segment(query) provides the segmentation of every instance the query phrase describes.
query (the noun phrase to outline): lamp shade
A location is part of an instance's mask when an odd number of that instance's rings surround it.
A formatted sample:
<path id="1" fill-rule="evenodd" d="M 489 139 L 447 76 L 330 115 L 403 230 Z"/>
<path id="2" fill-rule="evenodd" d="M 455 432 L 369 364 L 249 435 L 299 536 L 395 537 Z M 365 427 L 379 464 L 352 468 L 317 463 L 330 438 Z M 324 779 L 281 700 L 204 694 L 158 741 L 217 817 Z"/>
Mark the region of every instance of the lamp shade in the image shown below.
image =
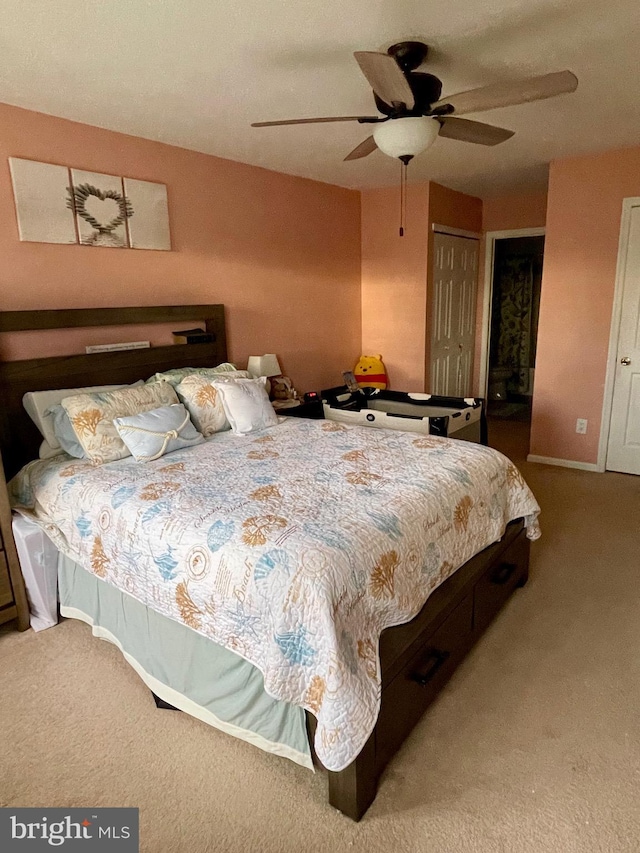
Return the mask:
<path id="1" fill-rule="evenodd" d="M 265 376 L 268 377 L 281 375 L 282 372 L 276 354 L 266 354 L 259 356 L 250 356 L 248 360 L 247 369 L 250 374 L 255 377 Z"/>
<path id="2" fill-rule="evenodd" d="M 435 119 L 423 116 L 392 119 L 376 125 L 373 136 L 377 146 L 382 152 L 392 157 L 415 156 L 433 144 L 438 135 L 440 128 L 439 122 Z"/>

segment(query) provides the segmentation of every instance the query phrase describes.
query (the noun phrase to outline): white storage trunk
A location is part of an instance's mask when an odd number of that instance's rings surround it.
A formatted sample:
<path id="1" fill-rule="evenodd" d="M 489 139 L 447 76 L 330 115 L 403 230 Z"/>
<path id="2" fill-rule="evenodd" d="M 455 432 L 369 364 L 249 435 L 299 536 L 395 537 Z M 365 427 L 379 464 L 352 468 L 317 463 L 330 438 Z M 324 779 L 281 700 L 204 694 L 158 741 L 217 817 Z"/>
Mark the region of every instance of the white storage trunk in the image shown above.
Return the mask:
<path id="1" fill-rule="evenodd" d="M 325 419 L 377 428 L 393 429 L 465 440 L 481 443 L 486 443 L 482 400 L 475 398 L 444 398 L 433 395 L 368 389 L 351 393 L 346 386 L 322 392 Z"/>
<path id="2" fill-rule="evenodd" d="M 40 527 L 33 522 L 15 513 L 12 520 L 12 529 L 29 602 L 30 614 L 30 624 L 34 631 L 41 631 L 58 623 L 57 590 L 57 570 L 58 550 Z"/>

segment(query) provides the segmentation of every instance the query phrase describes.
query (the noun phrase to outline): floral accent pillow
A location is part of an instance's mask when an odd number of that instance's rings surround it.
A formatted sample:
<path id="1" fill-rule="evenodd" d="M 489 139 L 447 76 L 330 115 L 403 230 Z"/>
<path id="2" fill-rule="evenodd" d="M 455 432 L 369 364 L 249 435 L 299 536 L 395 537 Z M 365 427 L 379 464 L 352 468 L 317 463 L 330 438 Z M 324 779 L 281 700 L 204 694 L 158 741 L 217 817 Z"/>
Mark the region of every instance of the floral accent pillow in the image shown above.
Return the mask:
<path id="1" fill-rule="evenodd" d="M 119 435 L 113 419 L 138 414 L 179 402 L 173 387 L 169 383 L 159 382 L 152 384 L 108 392 L 80 394 L 63 399 L 61 403 L 67 414 L 86 457 L 96 464 L 100 464 L 124 458 L 131 454 Z"/>
<path id="2" fill-rule="evenodd" d="M 78 388 L 56 389 L 26 393 L 23 398 L 23 405 L 27 413 L 42 434 L 44 441 L 40 448 L 40 458 L 50 458 L 60 453 L 63 449 L 58 440 L 53 418 L 53 411 L 65 397 L 94 392 L 110 391 L 144 384 L 142 379 L 132 385 L 122 383 Z"/>
<path id="3" fill-rule="evenodd" d="M 175 389 L 180 400 L 188 411 L 194 424 L 201 434 L 208 437 L 216 433 L 230 428 L 223 405 L 221 397 L 211 383 L 211 379 L 199 374 L 194 373 L 185 377 Z"/>

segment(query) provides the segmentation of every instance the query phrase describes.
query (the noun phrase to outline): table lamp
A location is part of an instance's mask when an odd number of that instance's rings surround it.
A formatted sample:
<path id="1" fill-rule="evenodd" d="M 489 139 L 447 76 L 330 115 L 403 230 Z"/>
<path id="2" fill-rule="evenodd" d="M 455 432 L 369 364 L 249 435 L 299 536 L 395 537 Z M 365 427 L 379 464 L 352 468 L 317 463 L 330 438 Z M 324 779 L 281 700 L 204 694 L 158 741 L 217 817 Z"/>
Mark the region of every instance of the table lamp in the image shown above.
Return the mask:
<path id="1" fill-rule="evenodd" d="M 250 374 L 254 377 L 266 377 L 265 389 L 270 395 L 271 385 L 269 381 L 269 377 L 282 375 L 282 372 L 276 354 L 265 354 L 260 356 L 250 356 L 248 360 L 247 369 Z"/>

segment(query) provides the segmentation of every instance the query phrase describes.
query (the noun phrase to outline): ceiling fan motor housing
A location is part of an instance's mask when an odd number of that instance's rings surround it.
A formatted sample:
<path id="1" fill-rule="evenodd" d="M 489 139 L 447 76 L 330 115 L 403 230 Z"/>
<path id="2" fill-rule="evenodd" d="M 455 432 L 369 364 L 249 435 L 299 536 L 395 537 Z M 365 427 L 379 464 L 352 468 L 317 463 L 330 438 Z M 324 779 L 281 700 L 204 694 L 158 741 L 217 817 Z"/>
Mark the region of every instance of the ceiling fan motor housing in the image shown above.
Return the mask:
<path id="1" fill-rule="evenodd" d="M 392 45 L 387 49 L 387 53 L 394 58 L 397 63 L 404 72 L 412 71 L 419 67 L 426 59 L 428 54 L 428 47 L 425 43 L 417 41 L 403 41 Z"/>
<path id="2" fill-rule="evenodd" d="M 414 108 L 411 112 L 418 115 L 428 113 L 432 104 L 440 99 L 442 88 L 442 82 L 434 75 L 424 72 L 414 72 L 404 73 L 414 96 L 415 102 Z M 379 111 L 385 115 L 392 115 L 397 110 L 392 106 L 387 104 L 374 92 L 375 103 Z"/>

